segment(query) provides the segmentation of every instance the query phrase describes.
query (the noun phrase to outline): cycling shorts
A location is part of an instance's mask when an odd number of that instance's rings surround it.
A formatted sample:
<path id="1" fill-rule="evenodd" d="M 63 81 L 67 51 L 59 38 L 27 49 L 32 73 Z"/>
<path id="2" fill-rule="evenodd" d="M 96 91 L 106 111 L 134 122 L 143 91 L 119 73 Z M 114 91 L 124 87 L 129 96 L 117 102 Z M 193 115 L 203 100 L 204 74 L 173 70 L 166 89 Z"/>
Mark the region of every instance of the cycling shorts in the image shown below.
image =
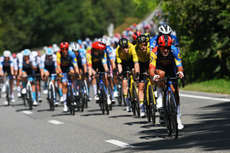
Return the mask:
<path id="1" fill-rule="evenodd" d="M 147 62 L 139 62 L 140 72 L 141 73 L 147 72 L 149 69 L 149 61 Z M 146 78 L 146 75 L 142 74 L 140 74 L 138 82 L 140 83 L 144 83 Z"/>

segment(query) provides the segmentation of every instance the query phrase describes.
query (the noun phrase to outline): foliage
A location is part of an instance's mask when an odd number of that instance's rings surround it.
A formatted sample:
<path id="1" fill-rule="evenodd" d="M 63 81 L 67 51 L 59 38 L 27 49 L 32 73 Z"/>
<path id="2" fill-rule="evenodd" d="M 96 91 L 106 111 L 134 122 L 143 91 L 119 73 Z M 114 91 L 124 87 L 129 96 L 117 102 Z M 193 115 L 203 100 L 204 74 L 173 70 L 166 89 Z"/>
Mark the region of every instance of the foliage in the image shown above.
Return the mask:
<path id="1" fill-rule="evenodd" d="M 0 0 L 0 50 L 1 52 L 6 49 L 16 52 L 26 48 L 31 48 L 46 45 L 50 45 L 54 43 L 59 43 L 62 41 L 77 41 L 77 39 L 83 39 L 87 37 L 93 38 L 100 37 L 107 32 L 107 27 L 110 23 L 114 23 L 115 26 L 119 25 L 123 22 L 125 17 L 138 17 L 149 10 L 136 9 L 136 11 L 132 11 L 136 8 L 136 4 L 131 3 L 131 0 L 124 0 L 126 1 L 118 0 L 70 0 L 66 1 L 50 0 Z"/>

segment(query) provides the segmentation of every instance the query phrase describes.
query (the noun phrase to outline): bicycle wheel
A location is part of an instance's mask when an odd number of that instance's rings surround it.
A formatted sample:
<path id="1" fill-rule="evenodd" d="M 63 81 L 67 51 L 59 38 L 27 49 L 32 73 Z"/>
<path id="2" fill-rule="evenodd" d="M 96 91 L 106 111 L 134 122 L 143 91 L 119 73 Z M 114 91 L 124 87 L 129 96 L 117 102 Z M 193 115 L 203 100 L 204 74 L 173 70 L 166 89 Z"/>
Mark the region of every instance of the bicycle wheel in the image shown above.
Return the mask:
<path id="1" fill-rule="evenodd" d="M 107 102 L 107 95 L 105 91 L 105 89 L 103 86 L 101 91 L 102 93 L 103 104 L 107 115 L 109 115 L 109 106 Z"/>
<path id="2" fill-rule="evenodd" d="M 26 106 L 26 96 L 27 95 L 23 94 L 22 93 L 23 105 Z"/>
<path id="3" fill-rule="evenodd" d="M 70 86 L 70 108 L 73 116 L 74 114 L 75 116 L 75 110 L 74 99 L 72 86 Z"/>
<path id="4" fill-rule="evenodd" d="M 70 112 L 70 115 L 72 115 L 71 101 L 70 92 L 71 94 L 70 89 L 71 88 L 67 86 L 67 106 Z"/>
<path id="5" fill-rule="evenodd" d="M 166 100 L 167 93 L 165 92 L 167 92 L 166 89 L 165 89 L 163 97 L 163 106 L 164 104 L 163 109 L 164 116 L 165 124 L 168 134 L 168 136 L 171 136 L 172 131 L 171 128 L 171 122 L 169 112 L 168 106 L 168 102 Z"/>
<path id="6" fill-rule="evenodd" d="M 29 109 L 32 110 L 33 104 L 32 93 L 31 86 L 30 86 L 27 92 L 28 92 L 29 96 L 27 100 L 29 105 Z"/>
<path id="7" fill-rule="evenodd" d="M 177 115 L 177 110 L 175 104 L 175 102 L 176 104 L 175 99 L 173 95 L 173 92 L 170 90 L 168 97 L 169 95 L 169 110 L 171 122 L 172 133 L 175 135 L 175 139 L 179 138 L 178 137 L 178 130 Z"/>
<path id="8" fill-rule="evenodd" d="M 151 122 L 151 113 L 150 100 L 150 96 L 148 95 L 149 100 L 149 103 L 147 99 L 147 94 L 148 94 L 150 93 L 146 92 L 147 91 L 147 87 L 145 84 L 144 91 L 144 103 L 146 110 L 146 114 L 148 122 Z"/>
<path id="9" fill-rule="evenodd" d="M 133 85 L 133 94 L 135 109 L 138 117 L 140 117 L 140 107 L 138 99 L 138 96 L 136 91 L 136 87 L 134 83 L 133 83 L 132 87 Z"/>
<path id="10" fill-rule="evenodd" d="M 117 85 L 117 91 L 118 89 L 117 93 L 118 91 L 118 102 L 119 106 L 122 106 L 122 89 L 120 84 Z"/>
<path id="11" fill-rule="evenodd" d="M 9 107 L 10 103 L 10 90 L 8 85 L 6 85 L 6 94 L 7 104 Z"/>
<path id="12" fill-rule="evenodd" d="M 149 100 L 150 106 L 150 112 L 153 124 L 155 124 L 155 112 L 156 108 L 155 110 L 156 105 L 155 107 L 155 100 L 154 102 L 155 98 L 152 87 L 153 86 L 149 85 L 149 98 L 150 102 Z"/>
<path id="13" fill-rule="evenodd" d="M 51 96 L 50 94 L 50 100 L 49 98 L 50 102 L 50 110 L 53 111 L 54 111 L 54 89 L 53 85 L 51 85 L 50 92 Z"/>
<path id="14" fill-rule="evenodd" d="M 128 98 L 128 99 L 130 103 L 132 111 L 134 116 L 136 115 L 136 106 L 133 98 L 131 97 L 130 90 L 128 90 L 128 96 L 127 94 Z M 125 102 L 125 99 L 123 95 L 124 100 Z"/>
<path id="15" fill-rule="evenodd" d="M 85 111 L 84 110 L 84 101 L 85 103 L 84 94 L 84 89 L 83 91 L 84 87 L 83 85 L 84 85 L 82 81 L 79 81 L 79 92 L 80 92 L 79 96 L 81 100 L 80 101 L 81 112 Z"/>

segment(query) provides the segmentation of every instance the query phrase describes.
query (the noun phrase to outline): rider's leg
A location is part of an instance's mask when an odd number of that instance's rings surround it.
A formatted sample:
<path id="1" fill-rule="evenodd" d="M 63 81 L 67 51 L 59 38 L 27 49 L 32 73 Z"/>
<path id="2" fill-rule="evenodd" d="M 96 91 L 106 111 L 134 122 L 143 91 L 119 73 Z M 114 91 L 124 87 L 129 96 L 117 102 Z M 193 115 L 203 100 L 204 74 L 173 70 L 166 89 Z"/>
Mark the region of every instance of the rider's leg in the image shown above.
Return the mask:
<path id="1" fill-rule="evenodd" d="M 162 91 L 164 86 L 164 82 L 162 81 L 158 83 L 157 86 L 157 108 L 160 109 L 162 108 Z M 158 69 L 156 69 L 156 74 L 160 76 L 160 79 L 163 79 L 165 75 L 165 71 Z"/>

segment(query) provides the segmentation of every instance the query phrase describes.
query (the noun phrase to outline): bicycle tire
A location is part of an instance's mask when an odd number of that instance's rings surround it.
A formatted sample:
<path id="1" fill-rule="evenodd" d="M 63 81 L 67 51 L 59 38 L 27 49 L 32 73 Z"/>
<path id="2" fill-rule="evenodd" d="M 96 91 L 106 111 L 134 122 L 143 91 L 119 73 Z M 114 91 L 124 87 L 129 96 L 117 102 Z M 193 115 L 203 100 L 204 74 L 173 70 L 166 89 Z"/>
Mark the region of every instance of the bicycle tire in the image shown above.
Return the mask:
<path id="1" fill-rule="evenodd" d="M 0 87 L 0 99 L 1 97 L 2 93 L 1 95 L 2 87 Z M 1 85 L 0 84 L 0 86 L 1 86 Z"/>
<path id="2" fill-rule="evenodd" d="M 166 103 L 167 101 L 166 100 L 167 92 L 166 94 L 167 90 L 168 89 L 165 89 L 163 97 L 163 106 L 164 104 L 163 108 L 164 112 L 164 116 L 165 124 L 168 135 L 169 136 L 171 136 L 172 131 L 171 128 L 171 122 L 168 110 L 168 104 Z"/>
<path id="3" fill-rule="evenodd" d="M 22 93 L 23 104 L 26 108 L 26 96 L 27 95 L 23 94 Z"/>
<path id="4" fill-rule="evenodd" d="M 84 87 L 82 84 L 84 83 L 81 81 L 79 81 L 79 97 L 81 100 L 81 104 L 80 102 L 81 106 L 80 104 L 81 110 L 82 113 L 84 110 L 84 100 L 85 102 L 84 96 L 83 98 L 84 92 L 83 93 L 84 89 L 83 91 Z"/>
<path id="5" fill-rule="evenodd" d="M 133 94 L 135 107 L 136 113 L 139 118 L 140 116 L 140 107 L 138 99 L 138 96 L 136 90 L 134 82 L 133 85 Z"/>
<path id="6" fill-rule="evenodd" d="M 51 84 L 51 90 L 50 88 L 51 92 L 50 103 L 51 109 L 50 107 L 51 111 L 54 111 L 54 88 Z"/>
<path id="7" fill-rule="evenodd" d="M 9 87 L 10 86 L 6 85 L 6 94 L 7 104 L 9 107 L 10 103 L 10 92 Z"/>
<path id="8" fill-rule="evenodd" d="M 109 115 L 109 107 L 107 101 L 107 93 L 106 95 L 105 90 L 103 86 L 101 90 L 102 94 L 103 104 L 107 115 Z"/>
<path id="9" fill-rule="evenodd" d="M 28 90 L 29 95 L 28 100 L 27 100 L 29 105 L 29 109 L 32 110 L 33 108 L 33 106 L 32 101 L 33 103 L 32 95 L 32 91 L 30 86 Z"/>
<path id="10" fill-rule="evenodd" d="M 135 102 L 134 101 L 132 97 L 131 98 L 130 90 L 128 90 L 128 96 L 127 94 L 128 98 L 128 99 L 130 103 L 132 111 L 134 116 L 136 116 L 136 109 L 135 111 L 136 107 Z M 124 100 L 125 102 L 125 97 Z"/>
<path id="11" fill-rule="evenodd" d="M 119 106 L 122 106 L 122 90 L 121 92 L 122 89 L 119 83 L 117 86 L 117 91 L 118 89 L 117 93 L 118 91 L 118 102 Z"/>
<path id="12" fill-rule="evenodd" d="M 71 116 L 72 114 L 71 103 L 70 90 L 70 89 L 67 85 L 67 106 L 69 110 L 70 114 Z"/>
<path id="13" fill-rule="evenodd" d="M 70 88 L 70 108 L 72 112 L 72 115 L 75 115 L 75 107 L 74 103 L 73 90 L 71 85 Z"/>
<path id="14" fill-rule="evenodd" d="M 172 133 L 174 134 L 176 140 L 178 137 L 178 129 L 177 116 L 177 112 L 176 107 L 174 103 L 175 103 L 175 99 L 171 90 L 170 89 L 169 96 L 169 106 L 171 122 Z"/>
<path id="15" fill-rule="evenodd" d="M 35 91 L 36 95 L 35 93 L 36 97 L 37 98 L 35 98 L 38 103 L 38 92 L 37 85 L 36 76 L 34 79 Z"/>
<path id="16" fill-rule="evenodd" d="M 144 103 L 143 103 L 145 106 L 146 110 L 146 114 L 148 122 L 151 122 L 151 112 L 150 101 L 150 97 L 148 94 L 149 100 L 149 104 L 147 100 L 147 99 L 146 95 L 147 97 L 147 91 L 146 93 L 147 89 L 147 87 L 145 84 L 144 89 Z"/>
<path id="17" fill-rule="evenodd" d="M 154 95 L 153 90 L 151 84 L 149 87 L 149 93 L 150 105 L 151 115 L 152 123 L 155 124 L 155 117 L 156 119 L 155 115 L 156 111 L 155 113 L 156 110 L 155 107 L 156 107 L 154 102 L 155 96 L 152 95 Z"/>

